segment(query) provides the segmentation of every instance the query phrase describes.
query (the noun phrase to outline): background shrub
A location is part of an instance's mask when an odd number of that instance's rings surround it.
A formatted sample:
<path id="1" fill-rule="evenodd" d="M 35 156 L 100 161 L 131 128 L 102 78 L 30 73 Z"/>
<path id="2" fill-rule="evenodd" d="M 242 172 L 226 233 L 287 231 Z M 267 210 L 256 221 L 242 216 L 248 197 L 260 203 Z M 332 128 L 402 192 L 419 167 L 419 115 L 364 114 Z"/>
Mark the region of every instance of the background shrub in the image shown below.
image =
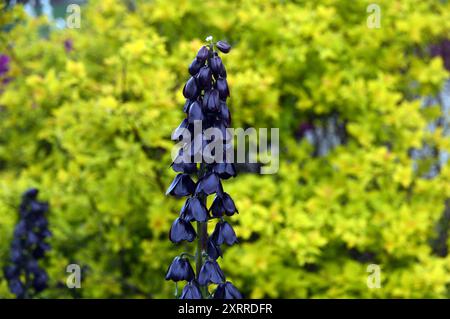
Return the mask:
<path id="1" fill-rule="evenodd" d="M 428 55 L 428 46 L 449 36 L 450 12 L 449 1 L 377 1 L 382 10 L 381 29 L 368 29 L 366 8 L 370 1 L 323 0 L 319 1 L 182 1 L 137 1 L 135 9 L 126 5 L 126 1 L 92 0 L 82 8 L 80 29 L 57 29 L 43 17 L 29 18 L 19 5 L 0 14 L 0 52 L 10 57 L 10 69 L 0 94 L 0 267 L 6 264 L 21 192 L 31 185 L 42 190 L 41 198 L 51 201 L 49 220 L 53 236 L 46 266 L 51 287 L 42 293 L 42 297 L 108 297 L 171 298 L 173 286 L 163 278 L 175 250 L 166 238 L 171 223 L 180 209 L 180 202 L 163 195 L 175 173 L 170 171 L 171 130 L 181 121 L 184 101 L 181 90 L 186 78 L 186 66 L 206 36 L 228 40 L 233 46 L 233 54 L 225 57 L 232 94 L 229 104 L 235 127 L 280 127 L 280 171 L 275 175 L 262 176 L 243 172 L 238 179 L 227 182 L 227 191 L 234 198 L 240 214 L 234 226 L 241 243 L 226 250 L 222 268 L 247 297 L 315 298 L 320 297 L 418 297 L 449 298 L 450 256 L 432 249 L 441 235 L 445 247 L 448 229 L 438 232 L 446 201 L 450 194 L 450 171 L 448 165 L 440 166 L 438 175 L 425 178 L 442 152 L 450 150 L 449 139 L 442 134 L 442 127 L 427 131 L 427 124 L 443 115 L 439 104 L 424 108 L 420 97 L 435 94 L 448 76 L 441 57 Z M 72 262 L 83 266 L 82 289 L 67 289 L 65 267 Z M 382 289 L 367 289 L 367 264 L 381 264 Z M 426 145 L 434 150 L 433 156 L 413 160 L 412 152 Z M 11 297 L 5 278 L 0 274 L 0 297 Z"/>

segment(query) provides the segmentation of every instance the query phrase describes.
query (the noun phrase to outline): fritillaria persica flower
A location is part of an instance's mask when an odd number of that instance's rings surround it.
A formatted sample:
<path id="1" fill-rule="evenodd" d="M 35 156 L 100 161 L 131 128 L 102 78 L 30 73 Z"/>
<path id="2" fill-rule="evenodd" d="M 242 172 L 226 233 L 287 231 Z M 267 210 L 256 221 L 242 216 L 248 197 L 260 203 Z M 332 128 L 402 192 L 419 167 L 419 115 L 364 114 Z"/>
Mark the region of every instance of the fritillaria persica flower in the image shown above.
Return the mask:
<path id="1" fill-rule="evenodd" d="M 231 49 L 231 46 L 226 42 L 222 41 L 218 41 L 216 44 L 216 45 L 218 49 L 219 50 L 224 53 L 228 53 Z"/>
<path id="2" fill-rule="evenodd" d="M 216 224 L 214 231 L 211 236 L 213 241 L 216 245 L 221 245 L 225 243 L 230 246 L 237 242 L 237 238 L 235 233 L 233 229 L 230 224 L 224 221 L 221 221 Z"/>
<path id="3" fill-rule="evenodd" d="M 195 279 L 184 286 L 180 299 L 202 299 L 202 294 L 199 288 L 197 283 L 195 283 Z"/>
<path id="4" fill-rule="evenodd" d="M 214 299 L 240 299 L 243 297 L 242 296 L 235 286 L 231 284 L 233 283 L 226 281 L 228 282 L 219 284 L 214 294 Z"/>
<path id="5" fill-rule="evenodd" d="M 192 268 L 190 264 L 188 259 L 177 256 L 178 257 L 175 257 L 172 263 L 167 271 L 165 278 L 167 280 L 172 280 L 176 282 L 183 280 L 189 281 L 193 280 L 195 276 Z"/>
<path id="6" fill-rule="evenodd" d="M 200 285 L 206 285 L 210 283 L 220 284 L 220 283 L 224 282 L 225 278 L 225 277 L 217 262 L 214 260 L 207 260 L 203 265 L 198 276 L 198 281 Z"/>
<path id="7" fill-rule="evenodd" d="M 187 196 L 186 201 L 172 225 L 169 234 L 170 240 L 174 243 L 198 241 L 195 256 L 184 252 L 175 258 L 166 273 L 166 280 L 187 282 L 178 298 L 185 299 L 218 298 L 243 298 L 239 292 L 226 278 L 217 261 L 222 255 L 221 244 L 232 245 L 238 241 L 232 226 L 223 219 L 238 212 L 234 202 L 230 195 L 224 192 L 221 181 L 236 176 L 236 171 L 232 160 L 206 155 L 204 151 L 216 138 L 207 138 L 204 134 L 206 129 L 218 129 L 224 137 L 222 141 L 224 153 L 232 147 L 226 140 L 226 131 L 231 123 L 231 117 L 227 102 L 230 92 L 227 80 L 227 72 L 218 52 L 229 53 L 232 47 L 224 41 L 213 42 L 209 36 L 207 45 L 202 46 L 188 68 L 190 76 L 183 88 L 183 94 L 186 99 L 183 109 L 186 117 L 172 135 L 172 140 L 185 142 L 171 166 L 174 171 L 178 173 L 165 193 L 177 197 Z M 219 219 L 212 234 L 208 236 L 207 225 L 215 220 Z M 207 208 L 207 197 L 215 194 L 211 207 Z M 218 285 L 215 292 L 211 294 L 208 287 L 211 283 Z M 201 123 L 201 133 L 195 133 L 194 125 Z M 195 271 L 191 266 L 189 258 L 195 259 Z M 186 142 L 184 137 L 186 130 L 191 138 Z M 192 225 L 192 222 L 196 223 L 197 232 Z"/>
<path id="8" fill-rule="evenodd" d="M 48 211 L 48 203 L 37 201 L 38 189 L 32 188 L 23 193 L 22 200 L 19 209 L 19 220 L 14 231 L 14 236 L 11 245 L 10 256 L 11 264 L 5 267 L 4 272 L 6 278 L 9 284 L 10 291 L 18 298 L 31 298 L 35 293 L 39 293 L 47 287 L 48 276 L 44 269 L 40 268 L 38 262 L 51 247 L 45 240 L 52 235 L 48 228 L 48 223 L 46 215 Z"/>
<path id="9" fill-rule="evenodd" d="M 194 220 L 200 222 L 207 222 L 209 218 L 209 215 L 207 210 L 205 206 L 202 202 L 198 197 L 191 197 L 189 198 L 188 198 L 180 213 L 181 218 L 188 222 L 189 222 Z"/>
<path id="10" fill-rule="evenodd" d="M 184 240 L 191 242 L 195 239 L 196 235 L 196 233 L 194 229 L 191 224 L 187 221 L 181 218 L 177 218 L 173 223 L 170 230 L 169 237 L 170 240 L 175 243 L 178 243 Z"/>

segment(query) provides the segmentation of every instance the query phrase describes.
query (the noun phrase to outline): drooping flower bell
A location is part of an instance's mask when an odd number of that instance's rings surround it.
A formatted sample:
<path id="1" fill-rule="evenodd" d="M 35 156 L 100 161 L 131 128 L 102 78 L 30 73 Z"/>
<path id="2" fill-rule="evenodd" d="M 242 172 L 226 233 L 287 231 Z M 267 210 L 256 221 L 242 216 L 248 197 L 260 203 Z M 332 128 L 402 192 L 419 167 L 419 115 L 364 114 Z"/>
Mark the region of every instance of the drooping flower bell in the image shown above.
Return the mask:
<path id="1" fill-rule="evenodd" d="M 190 223 L 181 218 L 177 218 L 173 223 L 171 227 L 169 237 L 172 242 L 177 243 L 178 243 L 184 240 L 191 242 L 195 239 L 196 235 L 196 233 L 194 229 Z"/>
<path id="2" fill-rule="evenodd" d="M 46 252 L 50 249 L 50 245 L 45 241 L 52 235 L 48 228 L 47 214 L 48 210 L 48 203 L 37 201 L 38 189 L 32 188 L 23 193 L 22 201 L 19 208 L 19 215 L 20 219 L 17 224 L 14 231 L 14 236 L 11 244 L 10 257 L 11 263 L 5 267 L 4 272 L 6 278 L 9 284 L 10 291 L 18 298 L 29 298 L 45 289 L 48 284 L 48 276 L 45 270 L 39 266 L 39 259 L 43 258 Z"/>
<path id="3" fill-rule="evenodd" d="M 235 168 L 233 163 L 229 163 L 221 162 L 223 163 L 218 163 L 214 165 L 213 170 L 213 172 L 217 174 L 221 179 L 228 179 L 231 177 L 237 176 L 236 175 L 236 173 Z"/>
<path id="4" fill-rule="evenodd" d="M 195 189 L 195 184 L 192 180 L 188 174 L 178 174 L 169 187 L 166 193 L 175 196 L 180 197 L 189 195 L 193 193 Z"/>
<path id="5" fill-rule="evenodd" d="M 172 280 L 176 282 L 183 280 L 189 281 L 193 280 L 195 276 L 192 268 L 187 258 L 185 258 L 177 256 L 177 258 L 176 256 L 172 262 L 172 263 L 167 271 L 165 278 L 167 280 Z"/>
<path id="6" fill-rule="evenodd" d="M 242 295 L 241 294 L 237 289 L 231 282 L 227 281 L 227 282 L 219 284 L 214 294 L 214 299 L 242 299 Z"/>
<path id="7" fill-rule="evenodd" d="M 208 44 L 201 47 L 188 68 L 190 76 L 183 88 L 183 94 L 186 99 L 182 110 L 187 115 L 172 135 L 172 139 L 182 144 L 170 167 L 178 173 L 165 193 L 177 197 L 188 196 L 181 210 L 179 217 L 174 220 L 169 232 L 169 239 L 174 243 L 198 241 L 195 256 L 185 253 L 175 257 L 166 274 L 166 279 L 177 282 L 184 280 L 188 282 L 184 287 L 179 298 L 183 299 L 218 298 L 241 298 L 240 293 L 233 285 L 225 280 L 225 276 L 217 261 L 222 255 L 221 244 L 231 245 L 237 242 L 236 234 L 229 223 L 223 219 L 238 213 L 234 202 L 230 195 L 223 191 L 222 181 L 236 176 L 236 171 L 231 159 L 227 155 L 233 148 L 228 130 L 231 124 L 231 115 L 227 103 L 230 93 L 226 69 L 218 52 L 229 53 L 232 47 L 225 41 L 212 42 L 212 37 L 207 37 Z M 220 218 L 212 234 L 208 236 L 208 225 L 216 218 Z M 211 284 L 219 284 L 213 296 L 207 287 Z M 207 208 L 207 198 L 210 194 L 215 196 L 211 206 Z M 195 259 L 195 272 L 191 267 L 188 258 Z M 213 138 L 208 130 L 221 133 Z M 192 225 L 192 222 L 197 222 L 197 232 Z"/>
<path id="8" fill-rule="evenodd" d="M 210 209 L 212 213 L 213 216 L 218 217 L 222 217 L 224 214 L 228 216 L 232 216 L 236 211 L 237 213 L 237 209 L 234 202 L 230 196 L 226 193 L 224 191 L 224 193 L 216 195 Z"/>
<path id="9" fill-rule="evenodd" d="M 231 47 L 227 42 L 223 41 L 218 41 L 216 45 L 219 50 L 224 53 L 229 53 L 229 52 L 231 49 Z"/>
<path id="10" fill-rule="evenodd" d="M 210 236 L 207 241 L 207 255 L 212 259 L 216 260 L 220 257 L 222 256 L 222 252 L 219 244 L 218 246 Z"/>
<path id="11" fill-rule="evenodd" d="M 197 185 L 195 192 L 197 194 L 202 194 L 209 195 L 215 193 L 217 193 L 221 187 L 221 183 L 219 178 L 217 174 L 213 173 L 209 173 L 201 178 Z"/>
<path id="12" fill-rule="evenodd" d="M 187 200 L 180 213 L 181 218 L 185 219 L 184 220 L 189 222 L 194 220 L 200 222 L 204 222 L 208 221 L 209 217 L 208 212 L 205 206 L 202 202 L 198 197 L 192 197 Z"/>
<path id="13" fill-rule="evenodd" d="M 198 281 L 200 285 L 206 285 L 210 283 L 220 284 L 221 283 L 225 280 L 225 277 L 217 262 L 214 260 L 207 260 L 203 265 L 198 276 Z"/>
<path id="14" fill-rule="evenodd" d="M 217 223 L 213 233 L 211 234 L 212 239 L 216 245 L 221 245 L 225 243 L 230 246 L 237 242 L 237 238 L 235 233 L 233 229 L 229 223 L 224 221 L 221 221 Z"/>
<path id="15" fill-rule="evenodd" d="M 199 288 L 197 283 L 194 282 L 196 281 L 192 281 L 185 285 L 185 286 L 180 297 L 180 299 L 202 299 L 202 294 Z"/>

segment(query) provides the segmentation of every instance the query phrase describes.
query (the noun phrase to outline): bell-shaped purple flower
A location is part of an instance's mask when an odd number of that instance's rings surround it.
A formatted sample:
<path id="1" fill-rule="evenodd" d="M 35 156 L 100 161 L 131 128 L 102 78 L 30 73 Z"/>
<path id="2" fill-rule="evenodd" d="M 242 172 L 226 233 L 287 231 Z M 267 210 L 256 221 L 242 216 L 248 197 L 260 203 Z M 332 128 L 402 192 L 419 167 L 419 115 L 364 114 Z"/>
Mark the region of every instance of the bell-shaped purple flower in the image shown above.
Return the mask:
<path id="1" fill-rule="evenodd" d="M 203 107 L 206 111 L 211 112 L 215 112 L 219 111 L 219 94 L 218 90 L 214 89 L 213 89 L 206 92 L 205 93 L 203 100 Z"/>
<path id="2" fill-rule="evenodd" d="M 194 229 L 190 223 L 180 218 L 177 218 L 173 223 L 170 229 L 169 238 L 173 243 L 178 243 L 184 240 L 191 242 L 195 239 L 196 235 L 196 233 Z"/>
<path id="3" fill-rule="evenodd" d="M 214 299 L 242 299 L 242 295 L 241 294 L 237 289 L 231 282 L 227 281 L 227 282 L 219 284 L 214 294 Z"/>
<path id="4" fill-rule="evenodd" d="M 183 111 L 184 113 L 188 113 L 190 105 L 196 100 L 194 100 L 186 99 L 186 101 L 183 107 Z"/>
<path id="5" fill-rule="evenodd" d="M 227 80 L 225 78 L 219 77 L 216 82 L 216 89 L 218 90 L 220 99 L 228 99 L 226 98 L 230 96 Z"/>
<path id="6" fill-rule="evenodd" d="M 188 69 L 190 74 L 193 76 L 196 75 L 203 66 L 204 65 L 204 61 L 200 61 L 199 59 L 195 58 L 190 65 Z"/>
<path id="7" fill-rule="evenodd" d="M 201 178 L 196 188 L 195 193 L 197 194 L 201 194 L 210 195 L 210 194 L 219 192 L 221 189 L 221 183 L 219 178 L 217 174 L 213 173 L 209 173 Z"/>
<path id="8" fill-rule="evenodd" d="M 37 260 L 32 259 L 27 262 L 25 266 L 26 270 L 31 273 L 35 273 L 39 272 L 40 269 L 38 264 Z"/>
<path id="9" fill-rule="evenodd" d="M 205 222 L 209 219 L 209 215 L 207 210 L 205 206 L 202 202 L 198 197 L 192 197 L 188 199 L 187 200 L 180 213 L 180 217 L 185 220 L 189 222 L 193 220 L 201 222 Z"/>
<path id="10" fill-rule="evenodd" d="M 168 269 L 166 273 L 165 279 L 167 280 L 171 280 L 177 282 L 183 280 L 190 281 L 194 279 L 195 275 L 193 270 L 188 259 L 186 258 L 181 257 L 177 256 L 178 257 L 175 257 Z"/>
<path id="11" fill-rule="evenodd" d="M 30 188 L 24 192 L 22 196 L 24 200 L 25 199 L 29 199 L 32 200 L 36 199 L 39 192 L 39 190 L 35 188 Z"/>
<path id="12" fill-rule="evenodd" d="M 207 66 L 203 66 L 198 73 L 197 78 L 198 83 L 201 89 L 207 90 L 211 88 L 212 84 L 212 73 L 209 67 Z"/>
<path id="13" fill-rule="evenodd" d="M 216 225 L 214 230 L 211 236 L 216 245 L 221 245 L 224 243 L 230 246 L 237 242 L 237 238 L 235 233 L 233 229 L 229 223 L 225 221 L 221 221 L 216 224 Z"/>
<path id="14" fill-rule="evenodd" d="M 20 299 L 24 297 L 25 290 L 24 286 L 21 281 L 17 278 L 18 279 L 13 279 L 10 281 L 9 282 L 9 286 L 11 293 L 15 294 L 17 297 L 18 298 Z"/>
<path id="15" fill-rule="evenodd" d="M 185 163 L 181 162 L 179 163 L 172 163 L 171 168 L 176 172 L 182 173 L 191 174 L 195 173 L 197 171 L 197 167 L 196 163 Z"/>
<path id="16" fill-rule="evenodd" d="M 180 297 L 180 299 L 202 299 L 202 295 L 200 290 L 198 286 L 195 282 L 196 281 L 192 281 L 185 285 L 185 286 Z"/>
<path id="17" fill-rule="evenodd" d="M 200 121 L 204 120 L 205 116 L 204 116 L 202 108 L 198 102 L 196 101 L 190 105 L 188 113 L 188 119 L 189 123 L 194 123 L 194 121 Z"/>
<path id="18" fill-rule="evenodd" d="M 195 189 L 195 184 L 192 180 L 188 174 L 185 174 L 181 173 L 183 174 L 178 174 L 174 179 L 169 187 L 166 192 L 166 195 L 169 194 L 173 196 L 180 197 L 189 195 L 193 193 Z"/>
<path id="19" fill-rule="evenodd" d="M 184 158 L 183 155 L 184 150 L 180 149 L 179 155 L 177 157 L 171 165 L 172 169 L 176 172 L 181 173 L 192 174 L 197 172 L 197 165 L 194 161 L 193 163 L 191 157 Z"/>
<path id="20" fill-rule="evenodd" d="M 217 174 L 222 179 L 228 179 L 231 177 L 235 177 L 236 175 L 235 165 L 232 163 L 223 162 L 221 163 L 216 163 L 213 168 L 213 172 Z"/>
<path id="21" fill-rule="evenodd" d="M 52 248 L 51 247 L 48 243 L 42 242 L 40 242 L 35 248 L 32 252 L 32 256 L 35 258 L 41 258 L 46 254 L 44 253 L 48 251 Z"/>
<path id="22" fill-rule="evenodd" d="M 211 69 L 212 72 L 216 78 L 219 76 L 223 68 L 223 64 L 221 59 L 219 56 L 215 56 L 210 59 L 210 63 L 209 65 Z"/>
<path id="23" fill-rule="evenodd" d="M 225 101 L 220 100 L 219 105 L 219 109 L 220 117 L 222 120 L 225 126 L 229 127 L 231 123 L 231 115 L 228 107 Z"/>
<path id="24" fill-rule="evenodd" d="M 225 67 L 223 63 L 220 64 L 219 76 L 223 78 L 227 78 L 227 72 Z"/>
<path id="25" fill-rule="evenodd" d="M 221 283 L 225 280 L 225 277 L 217 262 L 214 260 L 207 260 L 203 265 L 198 276 L 198 281 L 200 285 L 207 285 L 210 283 L 220 284 Z"/>
<path id="26" fill-rule="evenodd" d="M 14 236 L 17 237 L 22 237 L 26 235 L 27 231 L 27 225 L 25 220 L 20 220 L 22 221 L 19 221 L 15 228 L 14 232 Z"/>
<path id="27" fill-rule="evenodd" d="M 48 276 L 44 269 L 39 269 L 35 274 L 34 272 L 34 276 L 32 284 L 36 292 L 39 292 L 47 288 Z"/>
<path id="28" fill-rule="evenodd" d="M 238 212 L 238 211 L 233 200 L 229 194 L 224 192 L 221 197 L 222 197 L 222 204 L 224 208 L 225 212 L 226 215 L 231 216 L 236 212 L 237 214 Z"/>
<path id="29" fill-rule="evenodd" d="M 46 216 L 42 215 L 37 218 L 36 219 L 34 225 L 36 228 L 43 229 L 47 227 L 48 225 L 48 220 L 44 217 Z"/>
<path id="30" fill-rule="evenodd" d="M 222 199 L 220 196 L 216 195 L 211 205 L 209 210 L 211 213 L 213 217 L 215 217 L 219 218 L 223 216 L 225 211 L 224 207 L 223 206 Z"/>
<path id="31" fill-rule="evenodd" d="M 190 99 L 196 99 L 199 93 L 199 89 L 197 85 L 196 81 L 194 77 L 191 77 L 186 83 L 183 89 L 183 94 L 185 98 Z"/>
<path id="32" fill-rule="evenodd" d="M 227 53 L 229 53 L 231 49 L 231 47 L 227 42 L 223 41 L 219 41 L 216 44 L 216 48 L 217 46 L 218 50 L 226 54 Z"/>
<path id="33" fill-rule="evenodd" d="M 221 194 L 216 195 L 211 205 L 210 210 L 211 211 L 213 216 L 216 217 L 222 217 L 224 213 L 228 216 L 232 216 L 235 212 L 239 212 L 238 211 L 232 198 L 226 193 L 224 192 Z"/>
<path id="34" fill-rule="evenodd" d="M 14 265 L 9 265 L 4 268 L 4 272 L 5 278 L 8 280 L 12 280 L 10 279 L 17 278 L 19 275 L 20 277 L 20 269 L 18 266 Z"/>
<path id="35" fill-rule="evenodd" d="M 11 261 L 16 264 L 21 264 L 25 257 L 24 254 L 24 250 L 18 247 L 13 247 L 15 248 L 12 248 L 10 253 Z"/>
<path id="36" fill-rule="evenodd" d="M 216 260 L 220 257 L 222 257 L 222 252 L 220 246 L 216 245 L 212 239 L 212 237 L 209 237 L 207 241 L 207 253 L 210 259 Z"/>
<path id="37" fill-rule="evenodd" d="M 39 234 L 38 232 L 39 237 L 42 239 L 49 237 L 53 236 L 52 235 L 52 232 L 51 231 L 47 229 L 43 229 Z"/>
<path id="38" fill-rule="evenodd" d="M 196 59 L 200 61 L 205 62 L 209 55 L 209 50 L 206 46 L 202 46 L 199 50 L 196 56 Z"/>
<path id="39" fill-rule="evenodd" d="M 48 203 L 35 201 L 31 201 L 29 205 L 30 205 L 30 209 L 32 214 L 41 214 L 45 213 L 48 209 Z"/>
<path id="40" fill-rule="evenodd" d="M 37 236 L 34 232 L 30 231 L 29 233 L 28 231 L 27 238 L 27 242 L 29 245 L 33 245 L 38 243 L 39 242 L 39 238 Z"/>

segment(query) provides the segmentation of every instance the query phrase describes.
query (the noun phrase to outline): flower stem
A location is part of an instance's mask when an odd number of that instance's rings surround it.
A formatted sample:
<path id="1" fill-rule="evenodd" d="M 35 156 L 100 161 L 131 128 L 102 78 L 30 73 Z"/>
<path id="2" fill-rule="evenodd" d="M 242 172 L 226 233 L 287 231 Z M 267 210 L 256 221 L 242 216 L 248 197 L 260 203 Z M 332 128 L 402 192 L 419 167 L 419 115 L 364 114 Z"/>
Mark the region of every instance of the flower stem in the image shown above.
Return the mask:
<path id="1" fill-rule="evenodd" d="M 207 248 L 207 241 L 208 237 L 207 226 L 207 222 L 201 222 L 197 221 L 197 237 L 198 237 L 196 257 L 196 274 L 198 279 L 203 262 L 203 256 L 205 252 L 206 254 Z M 206 167 L 205 163 L 201 163 L 200 168 L 198 174 L 198 179 L 205 175 Z M 207 285 L 205 286 L 199 286 L 202 293 L 203 298 L 207 298 L 209 294 Z M 199 195 L 198 197 L 206 208 L 207 195 Z"/>
<path id="2" fill-rule="evenodd" d="M 207 238 L 207 222 L 197 222 L 197 229 L 198 239 L 196 257 L 196 268 L 197 280 L 199 275 L 201 268 L 203 264 L 203 253 L 206 252 Z M 204 298 L 208 297 L 208 290 L 207 286 L 200 286 L 200 289 Z"/>

